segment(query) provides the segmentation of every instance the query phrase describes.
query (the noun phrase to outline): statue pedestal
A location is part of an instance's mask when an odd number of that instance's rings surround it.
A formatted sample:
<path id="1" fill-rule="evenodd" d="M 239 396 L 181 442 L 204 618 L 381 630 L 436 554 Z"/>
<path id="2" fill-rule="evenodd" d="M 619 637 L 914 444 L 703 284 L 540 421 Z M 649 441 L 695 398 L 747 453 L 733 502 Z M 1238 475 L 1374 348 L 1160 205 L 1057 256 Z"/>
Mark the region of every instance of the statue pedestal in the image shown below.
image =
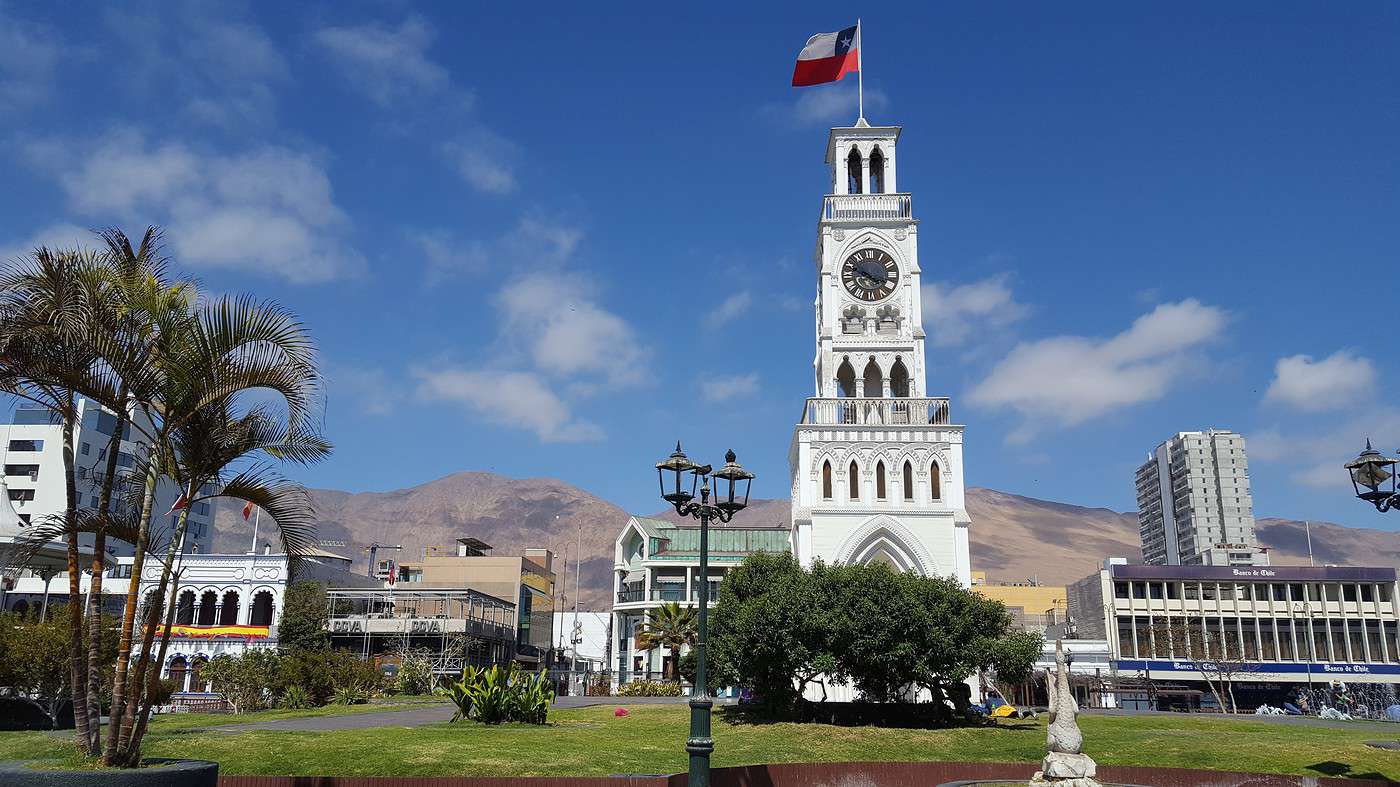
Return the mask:
<path id="1" fill-rule="evenodd" d="M 1101 787 L 1094 777 L 1096 773 L 1096 763 L 1085 754 L 1073 754 L 1058 752 L 1049 752 L 1042 762 L 1042 770 L 1036 773 L 1030 783 L 1034 785 L 1046 784 L 1058 787 Z"/>

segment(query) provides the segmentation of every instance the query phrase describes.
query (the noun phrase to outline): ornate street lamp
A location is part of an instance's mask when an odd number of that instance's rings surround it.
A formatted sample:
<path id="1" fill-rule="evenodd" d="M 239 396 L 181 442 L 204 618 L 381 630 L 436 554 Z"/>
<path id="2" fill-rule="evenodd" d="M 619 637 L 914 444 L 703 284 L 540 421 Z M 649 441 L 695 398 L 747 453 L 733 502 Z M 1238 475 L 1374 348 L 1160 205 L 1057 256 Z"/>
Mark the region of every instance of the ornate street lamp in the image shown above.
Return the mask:
<path id="1" fill-rule="evenodd" d="M 656 464 L 662 496 L 682 516 L 700 520 L 699 613 L 696 652 L 696 682 L 690 702 L 691 714 L 690 734 L 686 747 L 689 754 L 689 787 L 708 787 L 710 758 L 714 745 L 711 735 L 711 712 L 713 704 L 706 685 L 706 656 L 708 589 L 708 527 L 712 519 L 727 523 L 748 504 L 749 489 L 754 476 L 739 465 L 732 449 L 725 454 L 726 463 L 717 473 L 708 465 L 698 465 L 688 459 L 678 442 L 675 451 L 666 459 Z M 715 502 L 711 502 L 710 477 L 716 479 Z M 691 474 L 688 490 L 684 475 Z M 699 501 L 695 500 L 698 485 Z"/>
<path id="2" fill-rule="evenodd" d="M 1400 496 L 1397 492 L 1396 481 L 1396 466 L 1400 459 L 1384 455 L 1373 449 L 1368 438 L 1365 450 L 1360 453 L 1357 458 L 1343 465 L 1348 470 L 1357 497 L 1370 503 L 1380 512 L 1385 512 L 1400 505 Z"/>

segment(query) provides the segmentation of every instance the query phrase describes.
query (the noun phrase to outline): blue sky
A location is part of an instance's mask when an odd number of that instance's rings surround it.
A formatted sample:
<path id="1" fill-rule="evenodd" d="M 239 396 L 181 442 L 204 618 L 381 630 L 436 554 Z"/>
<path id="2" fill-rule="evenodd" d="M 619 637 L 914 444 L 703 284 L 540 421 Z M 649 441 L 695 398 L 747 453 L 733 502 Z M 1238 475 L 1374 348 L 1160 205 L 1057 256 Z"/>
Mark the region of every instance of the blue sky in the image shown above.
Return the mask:
<path id="1" fill-rule="evenodd" d="M 790 429 L 811 389 L 813 252 L 827 127 L 854 121 L 854 81 L 796 91 L 786 85 L 805 37 L 851 24 L 854 5 L 807 3 L 799 14 L 746 5 L 558 7 L 513 16 L 504 5 L 352 3 L 205 5 L 0 4 L 0 249 L 8 258 L 39 242 L 71 242 L 92 226 L 165 226 L 171 255 L 211 290 L 274 296 L 305 317 L 322 346 L 330 385 L 325 420 L 336 456 L 301 475 L 311 485 L 357 490 L 396 489 L 464 469 L 561 478 L 641 513 L 660 509 L 650 467 L 677 439 L 711 462 L 731 445 L 758 476 L 755 495 L 785 497 Z M 1276 3 L 926 4 L 865 14 L 868 118 L 901 126 L 900 187 L 911 192 L 920 232 L 931 392 L 952 395 L 955 418 L 966 424 L 968 483 L 1081 504 L 1133 509 L 1133 470 L 1151 446 L 1179 429 L 1233 428 L 1248 437 L 1257 512 L 1393 528 L 1400 523 L 1352 500 L 1340 466 L 1370 434 L 1388 449 L 1400 445 L 1393 301 L 1400 228 L 1400 5 Z"/>

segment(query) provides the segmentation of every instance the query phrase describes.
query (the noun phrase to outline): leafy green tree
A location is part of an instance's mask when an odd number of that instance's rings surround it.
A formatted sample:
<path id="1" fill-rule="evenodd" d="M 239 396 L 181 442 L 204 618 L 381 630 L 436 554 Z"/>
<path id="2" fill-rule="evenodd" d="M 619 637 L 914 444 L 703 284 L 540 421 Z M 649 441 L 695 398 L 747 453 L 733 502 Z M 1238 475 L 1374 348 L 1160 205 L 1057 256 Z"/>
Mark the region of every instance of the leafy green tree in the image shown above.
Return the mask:
<path id="1" fill-rule="evenodd" d="M 329 635 L 327 631 L 328 615 L 328 602 L 325 589 L 318 581 L 299 581 L 286 589 L 278 631 L 278 643 L 285 650 L 324 650 L 329 648 Z"/>
<path id="2" fill-rule="evenodd" d="M 201 677 L 211 682 L 213 688 L 221 694 L 230 704 L 234 713 L 244 713 L 254 711 L 266 706 L 274 696 L 278 681 L 283 658 L 279 653 L 271 649 L 254 648 L 237 655 L 221 654 L 215 657 L 201 669 Z"/>
<path id="3" fill-rule="evenodd" d="M 791 554 L 756 553 L 725 575 L 712 619 L 706 664 L 715 685 L 740 685 L 753 689 L 772 713 L 783 713 L 792 708 L 807 684 L 824 673 L 834 674 L 837 667 L 831 648 L 829 610 L 823 607 L 818 589 L 826 569 L 819 566 L 815 574 L 804 571 Z"/>
<path id="4" fill-rule="evenodd" d="M 991 650 L 984 659 L 990 664 L 992 680 L 1004 698 L 1010 703 L 1013 688 L 1029 680 L 1043 651 L 1044 638 L 1040 633 L 1025 631 L 1009 633 L 990 644 Z"/>
<path id="5" fill-rule="evenodd" d="M 697 639 L 697 613 L 695 608 L 684 607 L 677 602 L 668 602 L 650 611 L 647 619 L 637 633 L 637 644 L 641 650 L 650 650 L 660 647 L 667 647 L 673 655 L 672 664 L 672 679 L 679 680 L 679 660 L 682 648 L 694 645 Z"/>

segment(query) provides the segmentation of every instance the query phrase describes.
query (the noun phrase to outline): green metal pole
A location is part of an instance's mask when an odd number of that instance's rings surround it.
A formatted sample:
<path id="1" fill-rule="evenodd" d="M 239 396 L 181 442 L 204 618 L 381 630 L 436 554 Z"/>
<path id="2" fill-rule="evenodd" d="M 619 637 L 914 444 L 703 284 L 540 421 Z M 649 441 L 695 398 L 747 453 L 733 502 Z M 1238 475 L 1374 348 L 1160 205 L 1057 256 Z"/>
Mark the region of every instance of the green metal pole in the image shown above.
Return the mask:
<path id="1" fill-rule="evenodd" d="M 707 479 L 701 489 L 700 524 L 700 567 L 699 614 L 696 650 L 696 683 L 689 705 L 691 709 L 690 734 L 686 747 L 689 754 L 688 787 L 709 787 L 710 759 L 714 744 L 711 734 L 711 710 L 713 705 L 706 686 L 706 657 L 708 586 L 708 529 L 711 508 L 708 503 L 710 491 Z"/>

